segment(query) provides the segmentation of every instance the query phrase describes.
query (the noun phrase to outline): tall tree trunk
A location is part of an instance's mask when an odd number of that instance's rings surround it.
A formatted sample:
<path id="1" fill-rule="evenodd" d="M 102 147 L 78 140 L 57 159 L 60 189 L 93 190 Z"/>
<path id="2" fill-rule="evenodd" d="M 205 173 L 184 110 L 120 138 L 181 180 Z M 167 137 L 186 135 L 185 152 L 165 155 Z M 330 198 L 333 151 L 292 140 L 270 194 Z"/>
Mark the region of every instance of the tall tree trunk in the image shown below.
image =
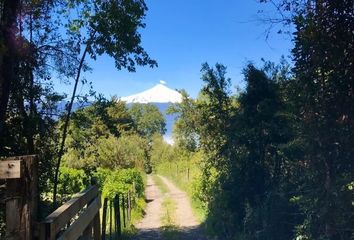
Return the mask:
<path id="1" fill-rule="evenodd" d="M 73 103 L 76 95 L 77 87 L 79 82 L 82 69 L 84 62 L 88 49 L 88 42 L 87 44 L 84 51 L 80 61 L 74 87 L 70 102 L 67 111 L 67 113 L 64 124 L 63 131 L 62 139 L 58 154 L 58 159 L 56 164 L 54 180 L 53 201 L 53 206 L 56 207 L 57 203 L 57 188 L 58 184 L 59 170 L 61 162 L 62 157 L 64 152 L 64 148 L 67 134 L 67 131 L 72 110 Z"/>
<path id="2" fill-rule="evenodd" d="M 27 68 L 27 76 L 30 84 L 29 87 L 29 110 L 28 123 L 27 136 L 27 140 L 28 154 L 33 154 L 35 153 L 34 142 L 34 135 L 36 123 L 35 118 L 38 118 L 37 109 L 35 102 L 34 78 L 34 59 L 32 59 L 35 54 L 35 48 L 33 44 L 33 30 L 32 11 L 29 17 L 30 19 L 29 23 L 30 37 L 29 41 L 30 45 L 29 58 L 33 60 L 28 63 L 29 64 Z"/>
<path id="3" fill-rule="evenodd" d="M 16 28 L 17 13 L 19 9 L 20 5 L 20 0 L 3 0 L 3 7 L 1 15 L 0 38 L 0 45 L 2 45 L 0 52 L 0 135 L 2 135 L 4 128 L 6 117 L 6 112 L 11 88 L 11 84 L 15 75 L 14 70 L 16 50 L 16 34 L 17 26 Z"/>

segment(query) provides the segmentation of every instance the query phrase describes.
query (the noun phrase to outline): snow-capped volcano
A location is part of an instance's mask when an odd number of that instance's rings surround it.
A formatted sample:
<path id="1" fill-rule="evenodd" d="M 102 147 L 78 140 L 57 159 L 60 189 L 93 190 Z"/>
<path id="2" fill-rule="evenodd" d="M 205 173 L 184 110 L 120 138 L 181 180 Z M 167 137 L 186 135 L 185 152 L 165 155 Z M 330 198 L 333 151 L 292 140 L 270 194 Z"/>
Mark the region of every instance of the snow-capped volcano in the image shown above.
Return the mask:
<path id="1" fill-rule="evenodd" d="M 171 89 L 166 86 L 164 81 L 160 81 L 160 83 L 149 89 L 139 93 L 130 96 L 124 97 L 120 99 L 128 103 L 180 103 L 182 100 L 182 96 L 178 91 Z"/>

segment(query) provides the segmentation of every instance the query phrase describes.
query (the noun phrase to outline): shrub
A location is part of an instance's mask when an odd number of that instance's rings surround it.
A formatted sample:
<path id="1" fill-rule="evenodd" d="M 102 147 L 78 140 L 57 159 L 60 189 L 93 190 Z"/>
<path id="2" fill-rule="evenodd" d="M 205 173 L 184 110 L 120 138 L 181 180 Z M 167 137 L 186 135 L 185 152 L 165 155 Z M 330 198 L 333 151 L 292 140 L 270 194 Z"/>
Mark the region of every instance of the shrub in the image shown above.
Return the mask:
<path id="1" fill-rule="evenodd" d="M 58 189 L 58 193 L 62 195 L 62 197 L 65 197 L 66 195 L 70 195 L 74 194 L 83 190 L 87 187 L 89 181 L 87 176 L 83 170 L 74 169 L 65 167 L 61 167 L 60 171 L 60 175 Z"/>
<path id="2" fill-rule="evenodd" d="M 110 175 L 106 176 L 103 186 L 102 191 L 103 196 L 112 199 L 119 194 L 127 194 L 128 191 L 135 192 L 138 197 L 143 196 L 144 186 L 142 174 L 138 170 L 134 169 L 124 169 L 120 170 L 112 171 Z"/>

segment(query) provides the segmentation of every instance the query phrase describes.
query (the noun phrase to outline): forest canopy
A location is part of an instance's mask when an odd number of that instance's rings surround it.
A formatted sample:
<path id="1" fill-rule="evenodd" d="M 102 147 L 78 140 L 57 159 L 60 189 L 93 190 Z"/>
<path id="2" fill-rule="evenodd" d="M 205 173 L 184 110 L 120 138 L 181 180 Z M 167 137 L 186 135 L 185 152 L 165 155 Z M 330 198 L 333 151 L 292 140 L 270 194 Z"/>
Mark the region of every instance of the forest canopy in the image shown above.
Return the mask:
<path id="1" fill-rule="evenodd" d="M 87 186 L 91 177 L 97 177 L 103 196 L 112 200 L 118 194 L 126 194 L 134 187 L 137 199 L 143 199 L 145 173 L 155 173 L 167 176 L 189 195 L 209 234 L 222 239 L 267 240 L 300 239 L 343 240 L 354 239 L 354 166 L 354 115 L 353 46 L 354 6 L 351 0 L 258 0 L 275 8 L 277 15 L 263 20 L 268 26 L 265 38 L 274 30 L 279 33 L 290 33 L 293 43 L 291 58 L 287 61 L 283 58 L 277 63 L 262 60 L 262 64 L 246 63 L 243 69 L 244 88 L 234 93 L 226 65 L 202 63 L 200 74 L 203 83 L 198 96 L 193 100 L 186 91 L 181 91 L 183 101 L 172 105 L 167 111 L 176 117 L 173 133 L 174 145 L 167 144 L 162 137 L 166 130 L 164 115 L 152 104 L 127 104 L 116 98 L 106 99 L 92 90 L 83 96 L 77 93 L 78 84 L 90 84 L 81 73 L 90 70 L 88 59 L 95 59 L 103 55 L 113 58 L 116 68 L 134 72 L 138 66 L 156 67 L 157 63 L 143 48 L 139 30 L 145 28 L 144 18 L 148 9 L 144 0 L 51 1 L 1 0 L 0 7 L 0 158 L 34 153 L 39 156 L 39 182 L 42 213 L 47 213 Z M 74 88 L 70 96 L 59 94 L 54 87 L 56 77 Z M 0 238 L 4 229 L 4 213 L 0 210 Z M 74 110 L 73 104 L 83 102 L 87 105 Z M 67 102 L 64 111 L 58 108 L 63 101 Z M 89 98 L 95 100 L 87 104 Z"/>

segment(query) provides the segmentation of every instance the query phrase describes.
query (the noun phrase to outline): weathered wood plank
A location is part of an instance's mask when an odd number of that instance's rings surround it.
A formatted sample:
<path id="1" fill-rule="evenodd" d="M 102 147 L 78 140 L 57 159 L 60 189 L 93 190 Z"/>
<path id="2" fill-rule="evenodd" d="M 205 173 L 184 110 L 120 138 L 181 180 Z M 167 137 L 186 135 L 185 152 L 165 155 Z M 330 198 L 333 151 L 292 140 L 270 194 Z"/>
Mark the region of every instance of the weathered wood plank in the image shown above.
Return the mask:
<path id="1" fill-rule="evenodd" d="M 102 240 L 105 240 L 106 238 L 106 231 L 107 215 L 107 211 L 108 199 L 106 198 L 104 198 L 103 208 L 102 219 Z"/>
<path id="2" fill-rule="evenodd" d="M 80 238 L 80 240 L 92 240 L 92 232 L 93 228 L 92 230 L 93 226 L 92 223 L 90 223 L 83 232 Z"/>
<path id="3" fill-rule="evenodd" d="M 20 163 L 21 178 L 13 178 L 7 179 L 6 196 L 6 239 L 12 240 L 33 239 L 34 235 L 34 227 L 37 220 L 38 202 L 38 158 L 34 155 L 27 156 L 22 156 L 5 160 L 7 161 L 11 161 L 15 160 Z"/>
<path id="4" fill-rule="evenodd" d="M 42 224 L 47 225 L 47 228 L 50 232 L 50 239 L 53 239 L 53 235 L 55 236 L 60 230 L 61 228 L 65 227 L 68 222 L 88 203 L 93 199 L 98 196 L 98 186 L 91 186 L 84 191 L 76 195 L 70 200 L 61 206 L 57 209 L 44 220 Z"/>
<path id="5" fill-rule="evenodd" d="M 131 195 L 129 190 L 128 193 L 128 200 L 127 198 L 128 202 L 128 221 L 130 224 L 131 220 Z"/>
<path id="6" fill-rule="evenodd" d="M 94 218 L 93 223 L 93 239 L 96 240 L 101 240 L 101 232 L 100 217 L 100 213 L 98 212 Z"/>
<path id="7" fill-rule="evenodd" d="M 5 161 L 0 161 L 0 179 L 17 179 L 21 178 L 21 160 L 3 160 Z"/>
<path id="8" fill-rule="evenodd" d="M 63 234 L 63 235 L 58 238 L 58 240 L 75 240 L 82 235 L 84 231 L 91 223 L 95 217 L 98 213 L 100 208 L 100 199 L 98 196 L 88 207 L 79 217 Z"/>
<path id="9" fill-rule="evenodd" d="M 122 211 L 123 215 L 122 219 L 123 217 L 123 227 L 126 228 L 126 219 L 125 204 L 125 197 L 123 193 L 122 196 L 121 201 L 122 207 Z"/>
<path id="10" fill-rule="evenodd" d="M 119 194 L 114 198 L 115 212 L 116 216 L 115 217 L 117 228 L 117 234 L 119 238 L 121 235 L 122 228 L 121 227 L 121 223 L 120 206 L 120 201 Z"/>

